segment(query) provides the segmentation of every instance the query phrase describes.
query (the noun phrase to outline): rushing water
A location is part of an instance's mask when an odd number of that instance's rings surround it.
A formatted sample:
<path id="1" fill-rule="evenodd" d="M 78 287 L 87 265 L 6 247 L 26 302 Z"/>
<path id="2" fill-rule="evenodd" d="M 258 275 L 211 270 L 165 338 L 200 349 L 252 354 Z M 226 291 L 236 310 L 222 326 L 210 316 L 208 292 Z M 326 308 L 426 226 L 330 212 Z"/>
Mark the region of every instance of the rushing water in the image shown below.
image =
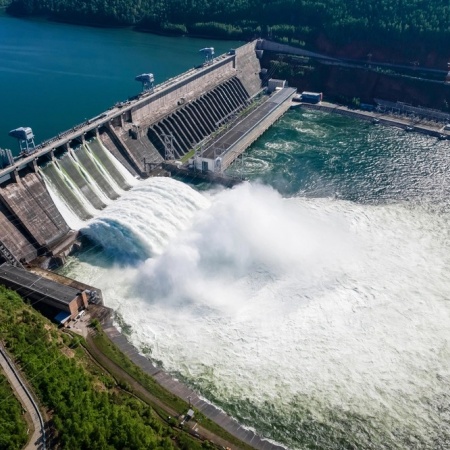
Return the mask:
<path id="1" fill-rule="evenodd" d="M 198 192 L 172 179 L 151 179 L 141 182 L 82 229 L 95 243 L 92 248 L 72 259 L 65 273 L 102 288 L 107 304 L 117 310 L 132 328 L 131 339 L 143 352 L 250 428 L 291 448 L 348 449 L 444 449 L 450 446 L 449 384 L 450 380 L 450 339 L 448 199 L 448 173 L 450 158 L 448 143 L 393 128 L 385 128 L 319 112 L 290 111 L 251 147 L 241 165 L 236 165 L 229 171 L 243 173 L 252 180 L 231 190 Z"/>

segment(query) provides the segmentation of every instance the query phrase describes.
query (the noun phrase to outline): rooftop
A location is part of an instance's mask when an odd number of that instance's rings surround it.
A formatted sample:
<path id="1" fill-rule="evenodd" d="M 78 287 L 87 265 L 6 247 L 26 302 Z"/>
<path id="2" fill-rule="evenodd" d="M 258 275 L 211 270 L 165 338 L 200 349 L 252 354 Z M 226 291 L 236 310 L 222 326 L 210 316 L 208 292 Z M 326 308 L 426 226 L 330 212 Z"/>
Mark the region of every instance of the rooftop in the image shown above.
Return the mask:
<path id="1" fill-rule="evenodd" d="M 20 294 L 28 296 L 31 290 L 34 294 L 32 299 L 34 300 L 38 297 L 47 298 L 63 305 L 68 305 L 80 292 L 79 290 L 69 286 L 63 285 L 37 275 L 24 269 L 5 263 L 0 266 L 0 284 L 4 284 L 8 287 L 15 289 Z"/>

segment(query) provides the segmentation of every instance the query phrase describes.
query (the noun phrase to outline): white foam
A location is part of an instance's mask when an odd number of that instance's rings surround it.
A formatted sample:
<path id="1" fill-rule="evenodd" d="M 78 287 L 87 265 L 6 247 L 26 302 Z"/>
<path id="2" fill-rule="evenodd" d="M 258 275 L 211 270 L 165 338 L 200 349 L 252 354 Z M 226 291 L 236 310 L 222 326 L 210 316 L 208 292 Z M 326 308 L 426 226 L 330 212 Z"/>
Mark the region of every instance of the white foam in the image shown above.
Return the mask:
<path id="1" fill-rule="evenodd" d="M 296 396 L 307 398 L 316 405 L 313 411 L 319 418 L 322 410 L 337 408 L 367 417 L 387 428 L 379 432 L 389 434 L 400 428 L 424 437 L 440 425 L 434 406 L 436 399 L 446 391 L 444 380 L 450 380 L 448 328 L 450 309 L 448 301 L 450 255 L 446 230 L 448 218 L 400 205 L 365 206 L 329 199 L 282 198 L 270 188 L 246 184 L 217 194 L 209 208 L 197 204 L 198 213 L 169 225 L 184 231 L 163 239 L 156 234 L 165 232 L 152 223 L 152 205 L 148 204 L 128 222 L 135 234 L 146 228 L 157 230 L 143 235 L 150 240 L 147 244 L 161 250 L 160 256 L 147 260 L 136 268 L 106 270 L 79 264 L 74 276 L 81 277 L 103 290 L 107 304 L 118 310 L 133 329 L 132 339 L 138 345 L 151 346 L 153 358 L 161 361 L 168 370 L 180 372 L 201 387 L 213 385 L 217 398 L 246 397 L 257 409 L 268 403 L 287 418 L 292 412 L 291 400 Z M 168 195 L 165 206 L 172 213 L 180 207 L 173 195 Z"/>

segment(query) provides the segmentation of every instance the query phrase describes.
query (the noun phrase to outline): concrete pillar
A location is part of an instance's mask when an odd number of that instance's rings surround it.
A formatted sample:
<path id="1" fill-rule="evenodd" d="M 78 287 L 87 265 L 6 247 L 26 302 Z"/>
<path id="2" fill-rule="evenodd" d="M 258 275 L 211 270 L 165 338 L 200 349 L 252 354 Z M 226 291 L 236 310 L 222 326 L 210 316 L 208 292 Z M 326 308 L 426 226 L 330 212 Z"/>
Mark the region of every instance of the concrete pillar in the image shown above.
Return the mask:
<path id="1" fill-rule="evenodd" d="M 30 163 L 32 167 L 32 170 L 36 173 L 38 173 L 39 169 L 39 167 L 37 163 L 37 158 L 35 159 Z"/>
<path id="2" fill-rule="evenodd" d="M 186 136 L 184 132 L 176 125 L 178 125 L 176 120 L 172 115 L 167 118 L 167 122 L 171 127 L 173 131 L 174 136 L 176 136 L 177 143 L 180 145 L 183 154 L 185 154 L 187 151 L 191 146 L 192 139 L 187 137 Z"/>
<path id="3" fill-rule="evenodd" d="M 219 96 L 225 104 L 230 104 L 230 112 L 236 109 L 240 106 L 240 103 L 236 101 L 235 97 L 233 96 L 227 88 L 227 83 L 223 84 L 225 85 L 218 86 L 217 91 L 217 92 Z"/>
<path id="4" fill-rule="evenodd" d="M 237 90 L 242 93 L 242 94 L 245 98 L 249 98 L 250 97 L 247 92 L 242 83 L 239 79 L 235 78 L 233 79 L 234 83 L 234 84 Z"/>
<path id="5" fill-rule="evenodd" d="M 15 183 L 19 184 L 20 185 L 22 184 L 19 173 L 18 169 L 16 167 L 12 173 L 11 171 L 11 175 Z"/>
<path id="6" fill-rule="evenodd" d="M 243 98 L 235 89 L 233 83 L 229 82 L 225 87 L 224 85 L 224 90 L 233 101 L 238 105 L 237 107 L 239 108 L 243 108 L 247 103 L 246 98 Z"/>
<path id="7" fill-rule="evenodd" d="M 216 123 L 220 122 L 226 114 L 226 112 L 223 108 L 219 101 L 218 101 L 214 92 L 214 91 L 210 92 L 206 96 L 207 101 L 212 105 L 212 111 L 210 112 L 214 112 L 217 118 L 216 122 L 215 122 L 215 126 L 217 126 Z"/>
<path id="8" fill-rule="evenodd" d="M 176 126 L 183 135 L 185 138 L 188 143 L 196 142 L 197 138 L 194 133 L 192 127 L 188 128 L 185 127 L 182 116 L 178 113 L 180 112 L 178 111 L 170 117 L 174 120 L 174 126 Z"/>
<path id="9" fill-rule="evenodd" d="M 182 111 L 183 121 L 183 126 L 188 129 L 194 140 L 194 141 L 198 141 L 204 138 L 204 136 L 208 133 L 199 126 L 200 118 L 195 114 L 193 112 L 192 104 L 190 104 Z"/>
<path id="10" fill-rule="evenodd" d="M 203 124 L 204 124 L 207 134 L 211 133 L 214 129 L 214 126 L 212 121 L 210 117 L 206 115 L 207 114 L 203 111 L 208 108 L 204 100 L 205 99 L 200 98 L 193 102 L 192 104 L 193 112 L 195 116 L 201 118 Z"/>
<path id="11" fill-rule="evenodd" d="M 200 99 L 200 102 L 203 102 L 205 106 L 203 110 L 202 111 L 205 115 L 208 119 L 209 118 L 212 124 L 214 130 L 216 127 L 216 123 L 221 120 L 221 116 L 217 111 L 216 106 L 208 95 L 206 95 Z"/>
<path id="12" fill-rule="evenodd" d="M 218 98 L 221 102 L 223 106 L 226 111 L 226 116 L 227 116 L 239 106 L 238 104 L 234 103 L 231 97 L 225 94 L 222 87 L 220 85 L 215 91 L 215 92 Z"/>
<path id="13" fill-rule="evenodd" d="M 208 134 L 207 127 L 203 120 L 201 116 L 195 113 L 194 109 L 193 104 L 189 104 L 183 111 L 181 111 L 185 120 L 184 124 L 187 126 L 196 127 L 199 132 L 200 140 L 204 138 Z"/>

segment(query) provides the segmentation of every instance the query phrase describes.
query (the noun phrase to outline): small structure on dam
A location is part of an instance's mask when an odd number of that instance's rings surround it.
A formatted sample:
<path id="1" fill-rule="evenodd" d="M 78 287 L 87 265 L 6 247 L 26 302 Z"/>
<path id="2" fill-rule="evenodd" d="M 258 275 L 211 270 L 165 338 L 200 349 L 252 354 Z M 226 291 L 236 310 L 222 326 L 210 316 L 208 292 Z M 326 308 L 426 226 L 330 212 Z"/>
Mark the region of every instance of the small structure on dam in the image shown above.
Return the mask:
<path id="1" fill-rule="evenodd" d="M 262 78 L 266 72 L 261 71 L 255 41 L 216 57 L 212 48 L 205 52 L 206 63 L 158 85 L 153 85 L 153 74 L 143 74 L 135 78 L 143 83 L 143 92 L 72 128 L 36 146 L 30 141 L 34 136 L 30 128 L 17 129 L 16 137 L 26 143 L 21 158 L 14 160 L 5 153 L 0 170 L 0 260 L 16 265 L 42 257 L 47 260 L 56 255 L 67 255 L 78 234 L 69 227 L 55 203 L 56 196 L 78 220 L 86 221 L 133 186 L 133 178 L 149 177 L 149 170 L 162 164 L 166 158 L 187 163 L 194 155 L 202 168 L 222 171 L 255 139 L 287 109 L 287 100 L 296 90 L 283 89 L 270 97 L 265 96 Z M 194 153 L 200 147 L 205 151 L 200 155 Z M 227 151 L 218 155 L 218 147 Z"/>
<path id="2" fill-rule="evenodd" d="M 32 129 L 29 127 L 20 127 L 9 132 L 10 136 L 18 139 L 21 152 L 27 154 L 33 151 L 35 147 L 34 140 L 34 135 Z"/>

